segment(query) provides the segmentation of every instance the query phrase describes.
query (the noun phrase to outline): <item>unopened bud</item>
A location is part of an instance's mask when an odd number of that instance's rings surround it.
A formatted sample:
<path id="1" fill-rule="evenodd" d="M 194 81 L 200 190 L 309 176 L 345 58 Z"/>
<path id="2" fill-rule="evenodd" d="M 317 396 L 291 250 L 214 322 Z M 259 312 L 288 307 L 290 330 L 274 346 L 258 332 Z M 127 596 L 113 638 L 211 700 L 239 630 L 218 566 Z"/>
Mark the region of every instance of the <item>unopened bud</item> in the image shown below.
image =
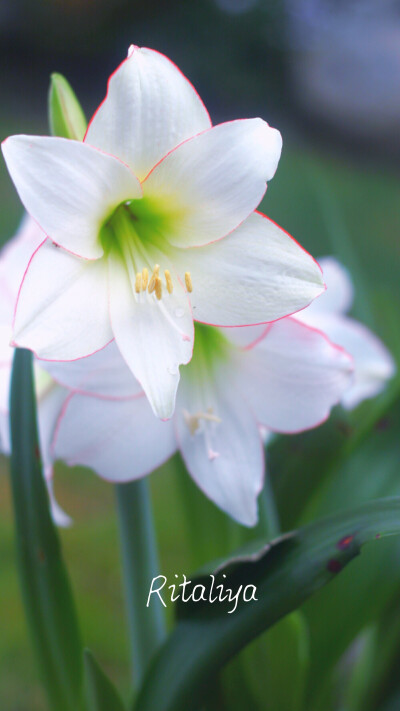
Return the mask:
<path id="1" fill-rule="evenodd" d="M 60 74 L 54 72 L 51 76 L 48 98 L 48 107 L 50 130 L 52 135 L 76 140 L 82 141 L 86 132 L 87 124 L 85 116 L 78 100 L 68 81 Z"/>

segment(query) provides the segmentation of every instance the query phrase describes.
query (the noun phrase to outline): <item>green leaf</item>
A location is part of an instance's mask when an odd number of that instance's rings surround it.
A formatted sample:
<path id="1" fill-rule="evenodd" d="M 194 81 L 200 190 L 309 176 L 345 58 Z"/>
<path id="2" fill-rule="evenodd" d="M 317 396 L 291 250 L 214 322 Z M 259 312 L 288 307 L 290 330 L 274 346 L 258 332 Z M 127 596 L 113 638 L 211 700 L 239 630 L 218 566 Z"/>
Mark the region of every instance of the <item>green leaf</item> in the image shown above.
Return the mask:
<path id="1" fill-rule="evenodd" d="M 381 707 L 380 711 L 398 711 L 398 710 L 400 706 L 400 692 L 397 692 L 386 704 Z"/>
<path id="2" fill-rule="evenodd" d="M 386 702 L 393 696 L 397 696 L 400 692 L 400 681 L 398 672 L 400 659 L 400 612 L 398 608 L 398 594 L 394 602 L 380 617 L 378 621 L 362 633 L 355 641 L 356 653 L 352 655 L 354 662 L 346 692 L 344 707 L 349 711 L 371 711 L 384 708 Z"/>
<path id="3" fill-rule="evenodd" d="M 311 662 L 307 709 L 322 708 L 320 694 L 324 685 L 332 683 L 332 673 L 338 661 L 355 638 L 367 624 L 371 624 L 380 616 L 390 600 L 397 595 L 400 587 L 400 569 L 398 565 L 399 546 L 397 540 L 388 540 L 378 547 L 369 547 L 361 560 L 356 561 L 352 567 L 314 599 L 305 605 L 304 610 L 310 627 L 311 647 Z M 351 442 L 356 433 L 350 437 L 346 455 L 337 461 L 336 467 L 313 492 L 303 513 L 302 518 L 314 516 L 323 517 L 343 508 L 346 501 L 352 501 L 356 505 L 385 496 L 400 495 L 398 459 L 398 445 L 400 433 L 400 397 L 383 414 L 376 425 L 370 427 L 368 437 L 363 434 L 354 447 Z M 302 459 L 299 455 L 299 470 L 302 471 Z M 324 466 L 323 457 L 319 463 Z"/>
<path id="4" fill-rule="evenodd" d="M 311 595 L 337 575 L 360 551 L 361 546 L 371 539 L 400 532 L 400 497 L 372 502 L 355 510 L 334 516 L 281 537 L 274 542 L 249 545 L 235 557 L 211 568 L 187 587 L 186 596 L 198 584 L 204 585 L 208 596 L 212 578 L 206 575 L 214 569 L 215 583 L 236 591 L 239 585 L 256 585 L 258 602 L 241 602 L 233 614 L 227 614 L 233 603 L 189 602 L 178 606 L 179 621 L 173 633 L 161 650 L 147 676 L 137 699 L 136 711 L 184 711 L 200 703 L 209 679 L 216 675 L 225 663 L 252 640 L 298 606 Z"/>
<path id="5" fill-rule="evenodd" d="M 11 437 L 12 441 L 11 472 L 12 490 L 15 515 L 17 552 L 22 594 L 31 634 L 42 676 L 53 708 L 57 711 L 76 711 L 81 708 L 82 678 L 82 648 L 76 613 L 66 569 L 63 562 L 58 535 L 50 515 L 48 497 L 41 466 L 36 423 L 36 402 L 34 390 L 32 367 L 32 355 L 28 350 L 15 349 L 11 389 Z"/>
<path id="6" fill-rule="evenodd" d="M 362 404 L 356 411 L 350 413 L 337 408 L 326 423 L 320 427 L 297 435 L 278 436 L 268 448 L 269 466 L 284 530 L 306 523 L 346 506 L 349 499 L 357 504 L 370 499 L 400 493 L 400 487 L 393 491 L 382 489 L 381 477 L 374 474 L 367 476 L 365 468 L 357 467 L 351 479 L 357 478 L 357 485 L 349 493 L 348 476 L 344 471 L 360 450 L 368 447 L 379 470 L 384 468 L 383 460 L 388 450 L 386 441 L 387 437 L 393 439 L 392 427 L 388 429 L 387 422 L 396 422 L 396 413 L 400 406 L 400 379 L 396 378 L 382 395 Z M 343 486 L 337 486 L 338 476 L 342 480 Z M 391 441 L 389 447 L 392 456 L 393 445 Z M 367 470 L 373 471 L 372 464 Z"/>
<path id="7" fill-rule="evenodd" d="M 369 626 L 359 635 L 355 638 L 346 655 L 346 664 L 343 665 L 344 671 L 342 674 L 345 678 L 341 679 L 342 697 L 342 704 L 346 711 L 365 711 L 379 707 L 375 705 L 371 693 L 371 680 L 374 670 L 374 653 L 376 645 L 377 631 L 375 626 Z M 372 700 L 372 704 L 367 702 Z"/>
<path id="8" fill-rule="evenodd" d="M 303 707 L 309 661 L 309 645 L 307 624 L 301 612 L 297 610 L 282 619 L 267 632 L 256 639 L 228 664 L 222 675 L 222 683 L 228 711 L 240 711 L 244 708 L 250 708 L 255 711 L 300 711 Z"/>
<path id="9" fill-rule="evenodd" d="M 48 100 L 48 107 L 50 131 L 52 135 L 81 141 L 83 140 L 87 126 L 87 122 L 84 113 L 76 96 L 69 83 L 61 74 L 53 73 L 51 76 Z"/>
<path id="10" fill-rule="evenodd" d="M 105 674 L 100 667 L 89 650 L 84 650 L 84 657 L 86 696 L 88 711 L 124 711 L 124 707 L 113 684 Z"/>

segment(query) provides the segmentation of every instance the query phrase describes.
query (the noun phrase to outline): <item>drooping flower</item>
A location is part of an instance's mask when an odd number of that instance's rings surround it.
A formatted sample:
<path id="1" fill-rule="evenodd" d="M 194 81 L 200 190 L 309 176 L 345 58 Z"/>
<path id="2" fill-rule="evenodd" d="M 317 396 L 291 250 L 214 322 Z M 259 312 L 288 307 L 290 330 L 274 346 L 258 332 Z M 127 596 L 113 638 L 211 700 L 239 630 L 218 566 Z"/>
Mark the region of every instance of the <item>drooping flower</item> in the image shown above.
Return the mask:
<path id="1" fill-rule="evenodd" d="M 242 524 L 253 525 L 257 519 L 257 497 L 263 485 L 264 457 L 259 424 L 279 432 L 295 432 L 318 425 L 327 417 L 332 406 L 338 402 L 351 378 L 352 360 L 342 349 L 333 345 L 324 334 L 289 317 L 266 326 L 226 329 L 197 325 L 194 353 L 191 363 L 183 369 L 175 413 L 172 419 L 165 422 L 155 418 L 144 393 L 131 397 L 123 397 L 124 388 L 104 393 L 104 380 L 92 371 L 91 396 L 88 387 L 88 372 L 83 360 L 81 369 L 57 363 L 45 364 L 53 376 L 72 390 L 59 418 L 52 443 L 52 455 L 69 463 L 88 466 L 110 481 L 125 482 L 151 473 L 179 448 L 194 481 L 212 501 Z M 107 359 L 116 357 L 111 344 L 90 359 L 97 358 L 99 367 L 107 368 Z M 119 386 L 125 377 L 128 383 L 132 375 L 121 358 Z"/>
<path id="2" fill-rule="evenodd" d="M 56 506 L 51 483 L 54 460 L 60 458 L 71 464 L 85 464 L 110 481 L 127 481 L 149 474 L 179 448 L 196 483 L 214 502 L 242 523 L 250 525 L 256 522 L 257 510 L 256 501 L 263 482 L 264 460 L 259 425 L 280 432 L 293 432 L 315 426 L 327 417 L 331 408 L 341 397 L 351 378 L 352 360 L 342 349 L 332 345 L 325 335 L 291 317 L 263 326 L 221 329 L 198 325 L 193 360 L 183 370 L 176 411 L 172 420 L 164 422 L 155 417 L 142 390 L 113 342 L 92 356 L 67 363 L 41 361 L 35 357 L 35 368 L 40 442 L 53 508 L 59 522 L 63 514 Z M 17 236 L 2 252 L 0 258 L 0 288 L 3 295 L 2 303 L 0 348 L 3 356 L 0 371 L 0 390 L 4 411 L 0 424 L 8 432 L 8 395 L 13 349 L 7 345 L 18 283 L 33 248 L 40 240 L 40 231 L 31 219 L 25 219 Z M 9 451 L 9 441 L 3 440 L 3 451 Z"/>
<path id="3" fill-rule="evenodd" d="M 166 57 L 153 50 L 134 48 L 109 80 L 107 96 L 93 117 L 83 142 L 51 137 L 13 136 L 3 143 L 3 153 L 22 202 L 43 231 L 43 241 L 32 256 L 20 289 L 13 327 L 13 344 L 30 348 L 41 358 L 68 362 L 97 352 L 114 339 L 123 357 L 142 386 L 156 414 L 166 419 L 173 414 L 180 365 L 190 362 L 193 346 L 193 320 L 225 327 L 270 322 L 303 308 L 325 289 L 318 265 L 290 236 L 264 216 L 255 211 L 277 166 L 281 150 L 281 135 L 261 119 L 239 120 L 212 127 L 207 111 L 190 83 Z"/>
<path id="4" fill-rule="evenodd" d="M 393 358 L 388 350 L 376 335 L 361 323 L 346 315 L 352 306 L 353 298 L 353 285 L 348 271 L 334 257 L 326 257 L 319 260 L 327 287 L 327 291 L 311 305 L 296 315 L 296 319 L 308 325 L 313 326 L 327 334 L 331 341 L 343 347 L 354 358 L 354 375 L 351 385 L 343 393 L 341 400 L 342 405 L 347 409 L 353 409 L 365 399 L 373 397 L 383 390 L 387 382 L 396 373 L 396 366 Z"/>

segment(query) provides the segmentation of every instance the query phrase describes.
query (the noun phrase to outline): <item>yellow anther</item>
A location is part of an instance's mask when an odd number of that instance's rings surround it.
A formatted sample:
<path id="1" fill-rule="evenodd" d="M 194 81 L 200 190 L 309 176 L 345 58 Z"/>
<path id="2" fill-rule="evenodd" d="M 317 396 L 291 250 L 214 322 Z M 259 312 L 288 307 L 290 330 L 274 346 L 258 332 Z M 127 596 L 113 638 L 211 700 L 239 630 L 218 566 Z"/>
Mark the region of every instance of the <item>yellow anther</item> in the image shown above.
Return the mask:
<path id="1" fill-rule="evenodd" d="M 185 422 L 189 429 L 191 435 L 194 435 L 200 427 L 201 420 L 208 422 L 222 423 L 221 418 L 214 414 L 212 408 L 208 408 L 207 412 L 199 412 L 192 414 L 185 410 L 183 412 Z"/>
<path id="2" fill-rule="evenodd" d="M 198 413 L 197 416 L 199 419 L 203 419 L 203 420 L 212 422 L 221 423 L 222 422 L 221 418 L 214 414 L 212 408 L 208 408 L 207 412 L 205 413 Z"/>
<path id="3" fill-rule="evenodd" d="M 165 274 L 166 284 L 167 290 L 169 294 L 172 294 L 173 290 L 173 284 L 170 272 L 168 271 L 170 270 L 165 270 Z"/>
<path id="4" fill-rule="evenodd" d="M 148 283 L 149 275 L 148 270 L 147 268 L 143 268 L 142 273 L 142 290 L 145 291 L 147 287 Z"/>
<path id="5" fill-rule="evenodd" d="M 190 272 L 185 272 L 185 282 L 186 288 L 189 293 L 191 293 L 193 289 L 191 276 Z"/>
<path id="6" fill-rule="evenodd" d="M 136 293 L 140 293 L 142 289 L 142 275 L 141 273 L 137 273 L 136 275 L 135 286 L 135 291 Z"/>
<path id="7" fill-rule="evenodd" d="M 190 415 L 185 409 L 183 413 L 184 417 L 184 420 L 192 436 L 196 433 L 199 428 L 200 425 L 199 420 L 196 416 L 192 415 Z"/>
<path id="8" fill-rule="evenodd" d="M 156 296 L 158 300 L 161 300 L 162 296 L 162 282 L 160 278 L 158 276 L 156 279 L 155 286 L 155 290 Z"/>
<path id="9" fill-rule="evenodd" d="M 151 293 L 154 291 L 156 285 L 156 281 L 159 276 L 159 270 L 160 268 L 158 264 L 156 264 L 149 282 L 148 288 L 148 292 Z"/>

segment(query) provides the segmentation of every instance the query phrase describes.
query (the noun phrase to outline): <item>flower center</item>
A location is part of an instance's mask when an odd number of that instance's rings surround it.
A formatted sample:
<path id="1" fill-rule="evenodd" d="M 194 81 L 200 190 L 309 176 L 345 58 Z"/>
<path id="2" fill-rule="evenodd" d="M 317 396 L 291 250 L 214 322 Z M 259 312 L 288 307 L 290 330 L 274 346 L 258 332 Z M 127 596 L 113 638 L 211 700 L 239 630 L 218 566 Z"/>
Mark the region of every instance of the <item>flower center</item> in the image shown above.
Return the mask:
<path id="1" fill-rule="evenodd" d="M 208 458 L 213 460 L 220 456 L 213 446 L 214 432 L 222 420 L 218 413 L 218 399 L 216 395 L 216 384 L 221 374 L 216 372 L 222 367 L 224 371 L 231 358 L 234 348 L 221 331 L 214 327 L 196 323 L 195 330 L 194 352 L 191 362 L 183 368 L 182 377 L 191 379 L 190 387 L 196 395 L 196 404 L 190 411 L 184 408 L 183 413 L 184 421 L 192 436 L 203 436 Z"/>
<path id="2" fill-rule="evenodd" d="M 185 366 L 184 372 L 190 375 L 192 373 L 196 379 L 205 379 L 210 380 L 216 368 L 227 363 L 230 359 L 234 351 L 234 347 L 219 328 L 199 323 L 195 323 L 195 336 L 193 356 L 189 364 Z"/>
<path id="3" fill-rule="evenodd" d="M 142 300 L 141 294 L 146 293 L 161 301 L 163 294 L 170 295 L 174 292 L 174 280 L 169 268 L 164 269 L 165 283 L 160 275 L 160 265 L 154 262 L 154 256 L 164 257 L 169 267 L 169 244 L 164 236 L 174 216 L 173 212 L 165 208 L 162 204 L 148 198 L 144 198 L 137 200 L 131 200 L 120 204 L 102 225 L 99 234 L 99 239 L 106 256 L 111 253 L 123 262 L 128 272 L 132 285 L 132 290 L 138 302 Z M 184 276 L 185 285 L 188 293 L 192 293 L 193 287 L 190 271 L 185 271 Z"/>
<path id="4" fill-rule="evenodd" d="M 144 197 L 140 199 L 129 200 L 119 204 L 104 222 L 100 231 L 99 238 L 105 252 L 106 253 L 115 248 L 117 243 L 135 238 L 140 240 L 145 246 L 154 245 L 163 251 L 166 245 L 164 234 L 171 228 L 171 224 L 176 217 L 175 213 L 171 210 L 160 200 L 156 201 L 152 198 Z"/>

